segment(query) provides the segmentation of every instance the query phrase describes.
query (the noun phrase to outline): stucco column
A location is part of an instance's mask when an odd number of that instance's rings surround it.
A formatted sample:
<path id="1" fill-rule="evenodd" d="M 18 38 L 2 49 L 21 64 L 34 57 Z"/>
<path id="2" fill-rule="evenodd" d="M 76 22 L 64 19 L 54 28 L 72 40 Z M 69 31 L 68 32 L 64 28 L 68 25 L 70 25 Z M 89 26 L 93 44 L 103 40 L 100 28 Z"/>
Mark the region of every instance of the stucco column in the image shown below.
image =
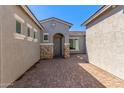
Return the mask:
<path id="1" fill-rule="evenodd" d="M 70 56 L 70 47 L 69 49 L 70 44 L 68 43 L 64 43 L 64 58 L 69 58 Z"/>

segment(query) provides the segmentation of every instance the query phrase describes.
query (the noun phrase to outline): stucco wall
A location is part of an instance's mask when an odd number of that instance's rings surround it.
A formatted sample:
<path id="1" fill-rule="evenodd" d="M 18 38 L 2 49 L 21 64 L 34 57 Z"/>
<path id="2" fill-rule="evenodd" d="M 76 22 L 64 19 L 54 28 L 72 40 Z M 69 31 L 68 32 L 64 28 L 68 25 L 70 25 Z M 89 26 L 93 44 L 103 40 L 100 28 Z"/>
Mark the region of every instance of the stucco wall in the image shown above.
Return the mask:
<path id="1" fill-rule="evenodd" d="M 1 49 L 1 41 L 0 44 L 0 88 L 1 86 L 1 52 L 2 54 Z M 0 34 L 0 36 L 1 36 L 1 35 Z"/>
<path id="2" fill-rule="evenodd" d="M 65 39 L 65 43 L 68 43 L 69 41 L 69 28 L 70 30 L 69 26 L 59 22 L 55 20 L 52 20 L 42 23 L 43 26 L 46 30 L 47 31 L 43 33 L 49 33 L 49 43 L 53 43 L 53 37 L 56 33 L 60 33 L 64 35 Z M 57 25 L 55 27 L 51 27 L 53 26 L 50 24 L 54 23 Z"/>
<path id="3" fill-rule="evenodd" d="M 40 59 L 40 42 L 39 44 L 40 35 L 39 37 L 40 30 L 31 18 L 18 6 L 0 6 L 0 16 L 1 14 L 3 15 L 2 18 L 3 19 L 2 22 L 2 54 L 3 58 L 1 67 L 2 69 L 1 77 L 2 87 L 5 87 L 18 78 L 28 69 L 35 63 Z M 34 40 L 30 41 L 27 40 L 27 38 L 21 39 L 19 39 L 15 37 L 16 29 L 16 20 L 14 16 L 15 13 L 22 18 L 25 22 L 23 24 L 22 32 L 25 36 L 26 35 L 27 27 L 27 25 L 25 24 L 29 23 L 33 28 L 37 29 L 38 32 L 37 33 L 38 42 L 34 42 Z M 31 34 L 33 38 L 33 33 L 31 33 Z M 32 29 L 31 31 L 33 32 Z"/>
<path id="4" fill-rule="evenodd" d="M 123 12 L 124 6 L 118 6 L 118 7 L 114 9 L 105 15 L 104 15 L 91 24 L 89 24 L 86 32 L 86 42 L 89 60 L 89 62 L 111 73 L 121 78 L 122 79 L 124 79 L 124 14 Z"/>
<path id="5" fill-rule="evenodd" d="M 0 88 L 1 86 L 1 57 L 2 59 L 1 55 L 2 51 L 1 53 L 1 27 L 0 30 Z"/>

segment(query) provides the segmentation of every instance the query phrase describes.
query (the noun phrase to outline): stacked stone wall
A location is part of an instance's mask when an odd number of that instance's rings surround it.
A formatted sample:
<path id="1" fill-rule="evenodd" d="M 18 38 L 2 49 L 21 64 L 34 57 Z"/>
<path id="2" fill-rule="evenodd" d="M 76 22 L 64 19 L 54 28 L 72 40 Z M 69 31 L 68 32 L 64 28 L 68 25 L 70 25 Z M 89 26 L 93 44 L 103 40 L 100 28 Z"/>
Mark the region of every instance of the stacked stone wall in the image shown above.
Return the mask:
<path id="1" fill-rule="evenodd" d="M 41 45 L 40 47 L 41 51 L 40 49 L 41 59 L 52 59 L 53 57 L 53 45 Z"/>
<path id="2" fill-rule="evenodd" d="M 70 51 L 69 44 L 65 44 L 64 47 L 64 58 L 69 58 L 70 56 Z"/>

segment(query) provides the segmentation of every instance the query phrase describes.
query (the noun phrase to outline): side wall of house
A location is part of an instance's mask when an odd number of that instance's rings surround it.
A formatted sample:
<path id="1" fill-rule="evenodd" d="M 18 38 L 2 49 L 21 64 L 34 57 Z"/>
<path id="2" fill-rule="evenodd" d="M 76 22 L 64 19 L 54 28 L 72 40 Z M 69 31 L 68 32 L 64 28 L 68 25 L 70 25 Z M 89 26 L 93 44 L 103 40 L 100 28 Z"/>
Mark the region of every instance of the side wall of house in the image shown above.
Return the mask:
<path id="1" fill-rule="evenodd" d="M 1 65 L 2 59 L 1 58 L 2 58 L 1 54 L 2 54 L 1 48 L 2 44 L 1 45 L 2 41 L 1 43 L 2 37 L 2 32 L 1 34 L 2 30 L 2 25 L 0 20 L 0 87 L 1 87 Z M 0 13 L 0 19 L 1 21 L 2 19 L 1 20 L 2 15 Z M 1 12 L 1 7 L 0 10 Z"/>
<path id="2" fill-rule="evenodd" d="M 7 86 L 18 78 L 28 69 L 35 63 L 40 59 L 40 41 L 39 43 L 40 35 L 40 29 L 35 23 L 27 14 L 20 6 L 0 6 L 0 13 L 2 13 L 3 14 L 2 19 L 3 19 L 2 22 L 2 52 L 3 50 L 2 54 L 3 58 L 2 64 L 1 68 L 2 67 L 1 77 L 2 87 L 7 87 Z M 23 36 L 20 36 L 20 35 L 16 33 L 16 23 L 15 14 L 22 18 L 24 21 L 24 23 L 22 23 L 22 32 Z M 31 31 L 31 35 L 32 39 L 28 40 L 27 38 L 27 23 L 31 25 L 32 27 Z M 38 39 L 37 43 L 34 39 L 33 36 L 33 28 L 35 28 L 37 30 L 36 37 Z M 25 35 L 26 37 L 24 37 Z"/>
<path id="3" fill-rule="evenodd" d="M 91 63 L 119 77 L 122 79 L 124 79 L 124 10 L 124 6 L 119 6 L 117 7 L 108 13 L 102 16 L 93 23 L 89 25 L 88 24 L 88 28 L 86 32 L 86 39 L 87 51 L 90 63 Z"/>

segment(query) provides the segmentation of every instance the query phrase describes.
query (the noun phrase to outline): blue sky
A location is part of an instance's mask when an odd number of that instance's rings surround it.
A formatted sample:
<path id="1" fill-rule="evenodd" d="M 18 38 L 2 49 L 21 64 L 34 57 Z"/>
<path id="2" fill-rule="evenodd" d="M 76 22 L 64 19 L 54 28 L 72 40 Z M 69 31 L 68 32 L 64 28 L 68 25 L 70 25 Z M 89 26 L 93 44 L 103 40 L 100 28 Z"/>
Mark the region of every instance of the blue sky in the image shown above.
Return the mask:
<path id="1" fill-rule="evenodd" d="M 74 31 L 84 31 L 85 29 L 85 27 L 82 27 L 80 26 L 82 22 L 83 22 L 87 19 L 98 10 L 101 6 L 99 5 L 31 5 L 29 6 L 28 6 L 37 18 L 38 20 L 42 20 L 47 18 L 54 17 L 64 20 L 73 24 L 72 28 L 69 30 Z"/>

